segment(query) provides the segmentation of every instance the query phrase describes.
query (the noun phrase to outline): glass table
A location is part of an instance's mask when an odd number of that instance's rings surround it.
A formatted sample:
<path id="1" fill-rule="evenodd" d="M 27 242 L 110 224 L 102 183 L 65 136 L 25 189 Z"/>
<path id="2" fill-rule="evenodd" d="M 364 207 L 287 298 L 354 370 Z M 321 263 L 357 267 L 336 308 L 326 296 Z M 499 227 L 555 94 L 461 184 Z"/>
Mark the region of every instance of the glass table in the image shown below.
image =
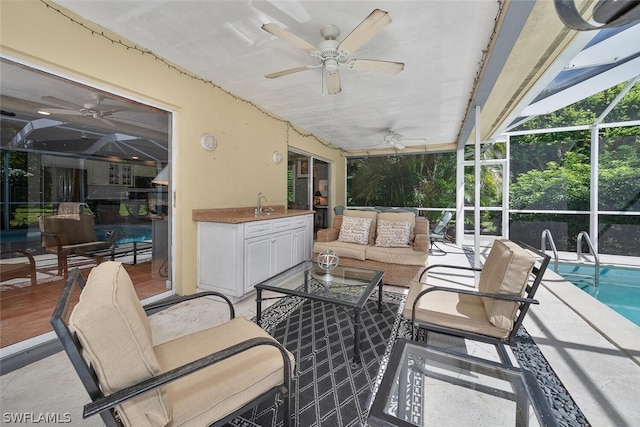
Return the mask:
<path id="1" fill-rule="evenodd" d="M 286 295 L 299 297 L 347 307 L 353 309 L 353 331 L 354 335 L 353 352 L 353 363 L 360 363 L 360 341 L 361 311 L 374 289 L 378 286 L 378 312 L 382 311 L 382 284 L 383 271 L 338 266 L 328 275 L 313 262 L 307 261 L 291 268 L 255 286 L 257 307 L 256 322 L 260 325 L 262 308 L 262 301 L 273 298 L 262 298 L 263 291 L 271 291 Z"/>
<path id="2" fill-rule="evenodd" d="M 388 426 L 454 426 L 475 425 L 498 426 L 557 426 L 556 420 L 533 374 L 529 371 L 466 355 L 451 352 L 400 338 L 395 345 L 373 401 L 367 421 L 371 427 Z"/>

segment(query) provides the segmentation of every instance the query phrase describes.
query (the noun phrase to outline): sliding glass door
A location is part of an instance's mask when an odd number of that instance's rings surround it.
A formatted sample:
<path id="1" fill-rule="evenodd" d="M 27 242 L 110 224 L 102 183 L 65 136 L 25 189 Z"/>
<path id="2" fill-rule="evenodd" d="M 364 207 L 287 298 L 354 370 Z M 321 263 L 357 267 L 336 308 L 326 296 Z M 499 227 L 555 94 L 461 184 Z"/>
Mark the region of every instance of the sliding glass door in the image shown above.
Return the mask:
<path id="1" fill-rule="evenodd" d="M 35 261 L 36 286 L 31 286 L 31 277 L 14 277 L 0 282 L 1 318 L 0 331 L 2 348 L 51 331 L 49 319 L 57 296 L 66 277 L 66 270 L 78 267 L 85 276 L 101 260 L 113 260 L 122 262 L 132 278 L 141 299 L 167 292 L 171 282 L 170 241 L 170 205 L 171 113 L 5 59 L 0 57 L 2 106 L 1 125 L 1 246 L 3 262 L 17 262 L 32 256 Z M 54 238 L 42 238 L 48 233 L 54 233 L 60 241 L 72 245 L 96 242 L 90 249 L 74 250 L 58 255 Z"/>

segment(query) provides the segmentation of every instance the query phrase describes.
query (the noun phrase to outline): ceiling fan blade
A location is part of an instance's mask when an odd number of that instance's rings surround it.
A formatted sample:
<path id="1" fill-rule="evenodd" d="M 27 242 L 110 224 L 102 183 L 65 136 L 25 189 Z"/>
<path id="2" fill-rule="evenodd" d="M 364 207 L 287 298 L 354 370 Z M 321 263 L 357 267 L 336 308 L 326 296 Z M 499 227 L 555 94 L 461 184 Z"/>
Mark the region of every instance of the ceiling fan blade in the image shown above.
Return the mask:
<path id="1" fill-rule="evenodd" d="M 100 120 L 104 123 L 112 127 L 116 127 L 116 124 L 110 120 L 103 117 L 101 117 Z"/>
<path id="2" fill-rule="evenodd" d="M 75 110 L 63 109 L 51 109 L 47 108 L 40 110 L 47 113 L 63 115 L 76 115 L 80 116 L 85 115 L 79 111 Z"/>
<path id="3" fill-rule="evenodd" d="M 266 78 L 276 78 L 287 75 L 307 70 L 308 69 L 313 68 L 315 67 L 307 66 L 300 66 L 298 67 L 297 67 L 272 73 L 268 74 L 265 75 Z"/>
<path id="4" fill-rule="evenodd" d="M 369 40 L 385 27 L 390 24 L 392 20 L 388 12 L 376 9 L 366 18 L 342 41 L 338 47 L 339 50 L 344 51 L 348 53 L 352 53 Z"/>
<path id="5" fill-rule="evenodd" d="M 262 25 L 262 29 L 274 35 L 298 48 L 304 51 L 309 54 L 318 50 L 316 47 L 292 33 L 282 28 L 275 24 L 271 23 L 266 24 Z"/>
<path id="6" fill-rule="evenodd" d="M 69 108 L 75 110 L 79 110 L 83 108 L 83 106 L 51 96 L 45 96 L 41 97 L 42 100 L 48 102 Z"/>
<path id="7" fill-rule="evenodd" d="M 397 62 L 376 60 L 360 59 L 355 59 L 348 64 L 350 69 L 358 71 L 364 71 L 381 73 L 390 74 L 396 74 L 404 69 L 404 63 Z"/>
<path id="8" fill-rule="evenodd" d="M 104 110 L 101 109 L 97 107 L 93 109 L 97 111 L 103 116 L 109 116 L 119 112 L 126 111 L 135 111 L 134 109 L 128 108 L 115 108 Z"/>
<path id="9" fill-rule="evenodd" d="M 327 93 L 331 95 L 337 94 L 341 92 L 341 84 L 340 75 L 338 71 L 333 71 L 331 72 L 327 72 L 325 79 L 326 79 Z"/>

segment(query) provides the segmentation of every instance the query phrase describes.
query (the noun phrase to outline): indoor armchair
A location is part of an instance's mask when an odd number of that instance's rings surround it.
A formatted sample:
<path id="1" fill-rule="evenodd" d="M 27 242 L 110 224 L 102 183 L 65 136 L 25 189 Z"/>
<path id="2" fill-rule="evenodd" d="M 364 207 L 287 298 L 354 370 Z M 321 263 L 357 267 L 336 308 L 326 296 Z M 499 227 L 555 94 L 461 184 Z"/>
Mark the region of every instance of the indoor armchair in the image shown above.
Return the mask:
<path id="1" fill-rule="evenodd" d="M 107 426 L 191 426 L 222 425 L 259 403 L 280 394 L 284 397 L 284 425 L 289 426 L 291 378 L 294 362 L 293 356 L 279 343 L 253 322 L 243 317 L 234 318 L 233 306 L 227 298 L 215 292 L 208 292 L 182 297 L 174 297 L 144 307 L 140 304 L 129 276 L 120 263 L 108 261 L 93 268 L 86 283 L 76 268 L 71 273 L 51 319 L 53 327 L 92 400 L 84 409 L 84 417 L 99 413 Z M 219 297 L 227 302 L 231 320 L 218 326 L 182 336 L 163 344 L 153 345 L 147 314 L 180 302 L 206 295 Z M 69 317 L 67 313 L 73 299 L 73 288 L 77 285 L 81 291 L 80 298 Z"/>
<path id="2" fill-rule="evenodd" d="M 36 263 L 33 255 L 28 252 L 20 250 L 13 250 L 9 251 L 4 251 L 0 253 L 1 258 L 0 261 L 0 281 L 5 282 L 3 281 L 19 278 L 30 278 L 31 286 L 35 286 L 37 281 L 36 272 Z M 8 257 L 11 256 L 19 255 L 19 257 Z"/>

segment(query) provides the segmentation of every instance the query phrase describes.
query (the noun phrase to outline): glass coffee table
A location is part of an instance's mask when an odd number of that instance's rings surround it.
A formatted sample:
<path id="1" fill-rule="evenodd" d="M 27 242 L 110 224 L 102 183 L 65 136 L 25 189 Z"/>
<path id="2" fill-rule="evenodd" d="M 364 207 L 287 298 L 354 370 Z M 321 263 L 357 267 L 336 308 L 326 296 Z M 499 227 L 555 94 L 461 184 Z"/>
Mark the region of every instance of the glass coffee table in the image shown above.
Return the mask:
<path id="1" fill-rule="evenodd" d="M 399 339 L 394 348 L 374 398 L 368 418 L 368 423 L 370 427 L 391 426 L 462 426 L 466 425 L 507 426 L 557 426 L 557 422 L 533 374 L 529 371 L 466 355 L 451 352 L 404 339 Z"/>
<path id="2" fill-rule="evenodd" d="M 326 276 L 325 271 L 321 269 L 313 262 L 309 261 L 302 263 L 259 284 L 255 285 L 257 310 L 256 317 L 256 323 L 261 324 L 262 301 L 272 299 L 262 297 L 263 291 L 269 291 L 347 307 L 353 309 L 353 331 L 354 335 L 353 352 L 353 363 L 360 363 L 360 341 L 361 311 L 374 289 L 378 286 L 378 311 L 382 312 L 382 282 L 383 272 L 372 270 L 339 266 L 330 272 L 330 277 Z"/>

